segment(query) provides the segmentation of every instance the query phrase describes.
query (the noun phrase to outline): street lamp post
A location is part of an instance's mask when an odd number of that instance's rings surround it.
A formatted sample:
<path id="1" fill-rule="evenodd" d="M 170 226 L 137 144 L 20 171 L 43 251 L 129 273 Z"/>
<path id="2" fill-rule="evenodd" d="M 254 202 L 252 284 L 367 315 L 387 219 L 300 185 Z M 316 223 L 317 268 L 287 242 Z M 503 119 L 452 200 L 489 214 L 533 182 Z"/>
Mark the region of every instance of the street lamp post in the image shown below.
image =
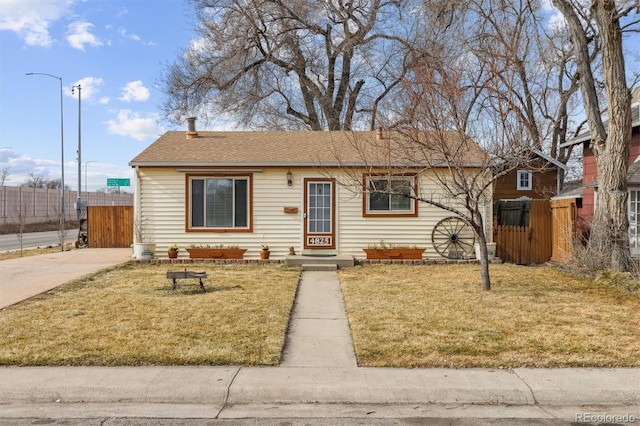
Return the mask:
<path id="1" fill-rule="evenodd" d="M 27 76 L 38 75 L 47 76 L 59 80 L 60 84 L 60 128 L 61 150 L 61 214 L 60 218 L 61 246 L 61 250 L 64 251 L 64 239 L 65 217 L 65 193 L 64 170 L 64 134 L 63 125 L 64 121 L 63 114 L 63 85 L 62 78 L 48 73 L 26 73 Z"/>
<path id="2" fill-rule="evenodd" d="M 74 90 L 77 86 L 78 92 L 78 147 L 77 151 L 78 161 L 78 186 L 77 203 L 76 207 L 77 211 L 77 218 L 79 222 L 82 217 L 82 209 L 81 202 L 82 204 L 81 187 L 81 128 L 81 85 L 79 84 L 76 86 L 72 86 L 72 94 L 74 94 Z"/>

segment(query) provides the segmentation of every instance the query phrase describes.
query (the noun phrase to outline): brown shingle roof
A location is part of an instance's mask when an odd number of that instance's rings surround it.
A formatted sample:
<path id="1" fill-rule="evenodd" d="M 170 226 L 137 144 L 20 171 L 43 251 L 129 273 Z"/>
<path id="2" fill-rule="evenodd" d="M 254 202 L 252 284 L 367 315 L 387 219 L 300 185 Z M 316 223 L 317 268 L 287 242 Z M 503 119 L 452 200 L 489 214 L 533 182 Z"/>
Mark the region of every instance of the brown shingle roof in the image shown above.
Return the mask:
<path id="1" fill-rule="evenodd" d="M 408 139 L 398 132 L 384 132 L 384 141 L 376 140 L 376 132 L 280 131 L 253 132 L 249 131 L 200 131 L 197 138 L 187 139 L 184 131 L 170 131 L 163 135 L 129 162 L 131 166 L 276 166 L 357 165 L 379 165 L 388 164 L 389 143 L 401 149 L 390 149 L 394 154 L 394 163 L 407 165 L 409 156 L 413 158 L 412 163 L 422 163 L 425 156 L 424 151 L 416 152 L 410 155 L 401 146 Z M 463 160 L 468 166 L 479 165 L 485 155 L 475 142 L 467 139 L 463 147 L 460 151 L 464 153 Z M 455 133 L 447 134 L 453 145 L 459 144 Z M 427 154 L 431 159 L 438 154 L 431 152 Z"/>

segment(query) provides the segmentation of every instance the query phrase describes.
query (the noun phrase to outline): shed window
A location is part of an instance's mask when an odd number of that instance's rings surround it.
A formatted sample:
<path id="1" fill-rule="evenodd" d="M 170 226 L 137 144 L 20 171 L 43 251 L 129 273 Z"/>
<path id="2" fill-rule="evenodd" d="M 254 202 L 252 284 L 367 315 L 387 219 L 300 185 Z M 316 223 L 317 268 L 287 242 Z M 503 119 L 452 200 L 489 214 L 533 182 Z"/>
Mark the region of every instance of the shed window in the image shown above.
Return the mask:
<path id="1" fill-rule="evenodd" d="M 189 210 L 189 228 L 193 230 L 203 229 L 220 230 L 246 230 L 250 228 L 250 177 L 246 176 L 223 177 L 189 177 L 189 199 L 190 203 Z"/>
<path id="2" fill-rule="evenodd" d="M 532 174 L 530 171 L 522 170 L 518 170 L 517 175 L 517 189 L 520 190 L 531 190 L 532 188 Z"/>

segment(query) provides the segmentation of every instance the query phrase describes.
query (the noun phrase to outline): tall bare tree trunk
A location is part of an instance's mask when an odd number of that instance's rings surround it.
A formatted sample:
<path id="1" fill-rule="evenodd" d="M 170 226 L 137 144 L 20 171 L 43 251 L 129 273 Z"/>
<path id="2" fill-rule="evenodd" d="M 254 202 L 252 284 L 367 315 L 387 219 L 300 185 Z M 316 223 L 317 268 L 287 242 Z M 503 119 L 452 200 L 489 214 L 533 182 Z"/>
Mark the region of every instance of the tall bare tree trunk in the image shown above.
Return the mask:
<path id="1" fill-rule="evenodd" d="M 618 19 L 618 13 L 614 0 L 594 1 L 592 7 L 601 38 L 605 88 L 609 118 L 606 141 L 598 138 L 593 145 L 598 171 L 598 180 L 599 186 L 594 221 L 595 240 L 596 248 L 611 253 L 611 268 L 620 271 L 627 271 L 630 266 L 630 256 L 628 230 L 627 195 L 627 173 L 632 119 L 631 115 L 630 94 L 626 82 L 625 64 L 622 47 L 622 33 Z M 600 240 L 599 235 L 609 236 Z"/>
<path id="2" fill-rule="evenodd" d="M 566 19 L 571 33 L 578 66 L 581 75 L 580 84 L 591 133 L 591 145 L 595 156 L 598 176 L 598 190 L 589 248 L 595 251 L 610 254 L 610 267 L 618 271 L 627 271 L 631 265 L 628 235 L 627 196 L 627 173 L 631 135 L 631 116 L 630 93 L 627 87 L 622 42 L 623 35 L 619 20 L 621 16 L 614 0 L 591 0 L 591 13 L 597 27 L 603 64 L 602 71 L 605 88 L 608 121 L 606 130 L 601 115 L 593 74 L 589 58 L 587 34 L 579 18 L 574 5 L 570 0 L 553 0 L 553 4 L 559 9 Z"/>

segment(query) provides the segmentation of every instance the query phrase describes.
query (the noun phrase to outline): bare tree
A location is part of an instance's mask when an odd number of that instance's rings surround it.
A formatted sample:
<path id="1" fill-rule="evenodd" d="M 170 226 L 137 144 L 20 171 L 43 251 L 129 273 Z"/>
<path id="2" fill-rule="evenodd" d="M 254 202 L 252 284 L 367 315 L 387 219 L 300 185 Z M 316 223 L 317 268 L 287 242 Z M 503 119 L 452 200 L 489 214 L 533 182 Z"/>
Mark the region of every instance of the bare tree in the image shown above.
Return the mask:
<path id="1" fill-rule="evenodd" d="M 475 81 L 469 80 L 467 84 L 477 86 L 478 90 L 484 93 L 482 102 L 493 108 L 498 106 L 511 111 L 510 115 L 524 127 L 530 138 L 532 146 L 549 153 L 551 157 L 565 164 L 569 159 L 572 147 L 558 149 L 567 139 L 577 107 L 578 74 L 571 50 L 567 48 L 568 37 L 566 33 L 547 28 L 544 23 L 545 15 L 538 2 L 525 1 L 481 0 L 455 1 L 425 0 L 424 22 L 428 30 L 416 48 L 419 60 L 424 61 L 441 56 L 441 52 L 454 52 L 476 75 Z M 450 60 L 456 60 L 456 56 L 450 56 Z"/>
<path id="2" fill-rule="evenodd" d="M 166 98 L 164 109 L 167 116 L 177 122 L 183 122 L 185 117 L 199 112 L 199 116 L 204 117 L 208 111 L 249 127 L 268 129 L 347 130 L 358 126 L 373 129 L 376 125 L 378 114 L 385 101 L 397 88 L 404 71 L 404 55 L 405 41 L 412 29 L 414 15 L 410 0 L 385 0 L 338 2 L 330 0 L 193 0 L 201 39 L 188 48 L 175 63 L 167 67 L 164 79 Z"/>
<path id="3" fill-rule="evenodd" d="M 21 186 L 30 188 L 51 189 L 61 189 L 61 178 L 53 179 L 48 179 L 41 176 L 36 175 L 35 173 L 31 172 L 28 179 Z M 70 187 L 65 184 L 65 189 L 70 189 Z"/>
<path id="4" fill-rule="evenodd" d="M 48 189 L 60 189 L 62 184 L 61 185 L 61 180 L 62 179 L 59 178 L 55 179 L 50 179 L 46 181 L 46 183 L 45 187 Z M 71 188 L 67 185 L 65 185 L 65 189 L 68 190 Z"/>
<path id="5" fill-rule="evenodd" d="M 592 250 L 601 253 L 610 253 L 610 266 L 617 271 L 627 271 L 631 265 L 628 235 L 627 196 L 627 169 L 631 136 L 631 119 L 630 91 L 627 85 L 623 44 L 624 30 L 638 30 L 637 7 L 637 2 L 608 0 L 592 0 L 589 9 L 582 2 L 575 0 L 551 0 L 566 20 L 570 33 L 580 77 L 580 88 L 591 135 L 591 146 L 595 156 L 598 173 L 598 191 L 589 245 Z M 601 53 L 602 61 L 601 75 L 591 65 L 590 57 L 594 49 Z M 603 79 L 605 103 L 599 94 L 598 77 Z M 608 119 L 605 124 L 602 114 L 602 104 L 606 104 Z M 622 21 L 629 16 L 628 22 Z"/>
<path id="6" fill-rule="evenodd" d="M 337 182 L 355 193 L 363 191 L 363 178 L 368 181 L 387 175 L 387 182 L 415 176 L 418 182 L 414 187 L 388 185 L 380 186 L 364 185 L 368 194 L 385 194 L 412 199 L 447 211 L 464 220 L 472 228 L 479 246 L 482 284 L 483 290 L 491 290 L 487 245 L 491 219 L 487 217 L 492 200 L 491 191 L 494 181 L 519 167 L 530 165 L 533 145 L 525 127 L 517 120 L 518 116 L 503 104 L 492 102 L 491 91 L 479 87 L 477 69 L 470 69 L 465 62 L 454 59 L 457 53 L 443 50 L 437 58 L 433 56 L 415 62 L 404 88 L 402 97 L 397 102 L 398 110 L 405 119 L 394 131 L 381 131 L 381 136 L 374 141 L 353 139 L 351 150 L 357 152 L 365 165 L 364 172 L 341 160 L 341 150 L 336 149 L 333 156 L 344 165 L 342 171 L 346 177 Z M 486 149 L 481 149 L 476 141 L 481 142 Z"/>
<path id="7" fill-rule="evenodd" d="M 21 194 L 19 202 L 14 206 L 15 212 L 15 224 L 17 225 L 16 230 L 17 228 L 16 236 L 19 242 L 20 246 L 20 256 L 23 257 L 23 238 L 26 228 L 28 215 L 31 208 L 28 196 L 23 198 Z"/>
<path id="8" fill-rule="evenodd" d="M 60 212 L 60 207 L 56 205 L 54 208 L 54 210 L 58 216 L 59 226 L 57 230 L 59 242 L 61 249 L 61 251 L 65 252 L 65 244 L 68 233 L 65 224 L 66 222 L 62 215 L 61 210 Z"/>
<path id="9" fill-rule="evenodd" d="M 4 186 L 5 183 L 8 179 L 10 172 L 9 174 L 9 169 L 8 167 L 4 167 L 1 171 L 0 169 L 0 186 Z"/>
<path id="10" fill-rule="evenodd" d="M 29 172 L 29 177 L 25 183 L 22 186 L 30 188 L 46 188 L 48 184 L 48 179 L 45 178 L 41 176 L 36 175 L 35 173 L 31 172 L 30 174 Z"/>
<path id="11" fill-rule="evenodd" d="M 533 152 L 542 149 L 555 151 L 558 144 L 566 139 L 572 96 L 577 90 L 577 76 L 571 58 L 558 40 L 540 30 L 539 12 L 530 1 L 451 1 L 429 0 L 423 12 L 424 40 L 415 40 L 402 83 L 402 89 L 394 98 L 393 113 L 387 116 L 387 125 L 396 132 L 378 142 L 354 143 L 366 166 L 365 178 L 382 173 L 392 177 L 418 175 L 423 183 L 414 193 L 401 188 L 368 186 L 365 190 L 414 199 L 450 212 L 463 219 L 473 228 L 481 252 L 480 260 L 483 290 L 491 288 L 486 246 L 490 238 L 486 233 L 490 226 L 486 213 L 491 202 L 491 189 L 495 181 L 515 169 L 525 167 L 534 170 L 537 166 Z M 362 172 L 350 172 L 346 165 L 342 168 L 350 178 L 340 184 L 362 191 Z M 380 158 L 371 153 L 376 152 L 388 153 Z"/>

